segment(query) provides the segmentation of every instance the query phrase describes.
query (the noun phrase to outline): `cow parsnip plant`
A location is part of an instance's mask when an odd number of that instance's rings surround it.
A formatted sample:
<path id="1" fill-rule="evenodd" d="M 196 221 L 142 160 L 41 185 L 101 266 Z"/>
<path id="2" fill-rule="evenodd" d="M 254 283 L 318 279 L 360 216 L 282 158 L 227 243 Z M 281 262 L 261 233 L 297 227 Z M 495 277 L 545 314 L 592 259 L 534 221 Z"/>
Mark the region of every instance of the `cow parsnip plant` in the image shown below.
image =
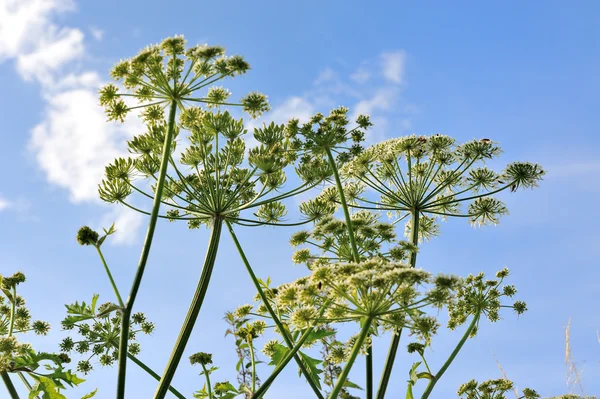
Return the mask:
<path id="1" fill-rule="evenodd" d="M 18 398 L 18 393 L 9 374 L 17 375 L 29 392 L 29 398 L 44 397 L 42 398 L 66 399 L 62 392 L 69 387 L 74 387 L 86 381 L 64 367 L 72 361 L 65 352 L 57 353 L 38 352 L 28 343 L 22 341 L 23 335 L 30 332 L 43 336 L 49 332 L 50 328 L 49 323 L 39 320 L 34 321 L 24 299 L 17 292 L 17 288 L 26 281 L 25 275 L 20 271 L 9 277 L 0 276 L 0 374 L 11 397 Z M 96 391 L 84 396 L 84 399 L 93 397 Z"/>
<path id="2" fill-rule="evenodd" d="M 497 173 L 484 165 L 502 153 L 497 143 L 485 138 L 461 144 L 444 135 L 401 137 L 363 148 L 365 133 L 372 125 L 367 115 L 350 120 L 347 107 L 312 116 L 305 124 L 295 119 L 284 125 L 264 124 L 250 132 L 230 108 L 239 107 L 254 119 L 270 109 L 266 96 L 253 91 L 238 102 L 229 101 L 230 92 L 216 83 L 247 73 L 249 65 L 241 56 L 226 56 L 223 47 L 188 46 L 180 35 L 144 49 L 133 58 L 119 62 L 110 73 L 116 82 L 100 89 L 100 101 L 110 120 L 123 123 L 132 111 L 142 119 L 146 131 L 126 142 L 130 156 L 117 158 L 107 166 L 99 191 L 100 199 L 147 215 L 148 229 L 128 298 L 122 296 L 101 247 L 115 229 L 105 229 L 102 236 L 85 225 L 77 234 L 78 243 L 95 249 L 114 293 L 114 299 L 99 306 L 97 294 L 88 302 L 70 303 L 62 327 L 70 332 L 59 348 L 79 357 L 78 372 L 92 373 L 92 363 L 117 367 L 117 399 L 125 398 L 128 359 L 158 381 L 154 399 L 163 399 L 169 392 L 179 398 L 191 397 L 171 385 L 207 293 L 224 226 L 228 231 L 257 293 L 252 304 L 243 305 L 226 316 L 239 358 L 237 384 L 216 380 L 212 354 L 200 351 L 188 358 L 192 366 L 199 367 L 205 383 L 191 396 L 210 399 L 263 398 L 292 358 L 317 399 L 355 398 L 356 389 L 364 389 L 366 399 L 385 399 L 402 332 L 413 338 L 406 349 L 418 360 L 408 367 L 407 399 L 415 399 L 414 389 L 423 389 L 420 399 L 427 399 L 470 337 L 474 337 L 485 319 L 496 322 L 503 307 L 522 315 L 527 304 L 514 299 L 516 288 L 503 282 L 510 275 L 506 268 L 487 280 L 482 273 L 463 277 L 446 274 L 434 275 L 416 266 L 420 243 L 440 234 L 439 222 L 450 217 L 466 218 L 475 226 L 497 223 L 509 211 L 495 195 L 501 192 L 536 187 L 545 173 L 537 163 L 513 163 Z M 210 234 L 200 279 L 163 374 L 156 373 L 137 357 L 142 349 L 136 338 L 152 332 L 156 326 L 134 307 L 148 260 L 158 219 L 174 222 L 185 221 L 190 229 L 209 228 Z M 65 385 L 83 381 L 61 368 L 66 355 L 40 355 L 14 338 L 17 332 L 48 330 L 47 324 L 29 323 L 15 290 L 21 279 L 17 274 L 1 283 L 5 299 L 0 303 L 3 320 L 0 371 L 12 399 L 18 398 L 9 373 L 28 373 L 38 384 L 29 387 L 31 399 L 49 390 L 58 395 Z M 306 265 L 306 276 L 277 286 L 268 278 L 257 277 L 235 232 L 240 227 L 313 225 L 292 235 L 293 263 Z M 433 314 L 447 308 L 449 329 L 466 328 L 444 363 L 437 368 L 426 361 L 440 324 Z M 507 380 L 494 380 L 483 383 L 469 382 L 459 387 L 458 396 L 500 398 L 513 386 Z M 375 385 L 372 349 L 384 332 L 392 332 L 392 340 L 377 389 Z M 300 220 L 287 220 L 286 200 L 316 188 L 321 192 L 299 206 Z M 350 381 L 349 376 L 358 359 L 365 357 L 365 379 Z M 53 374 L 41 375 L 36 370 L 44 360 Z M 270 372 L 266 378 L 258 376 L 266 368 L 260 359 L 269 359 Z M 526 388 L 522 398 L 534 399 L 540 396 Z M 338 338 L 351 328 L 357 333 L 346 340 Z M 205 350 L 200 343 L 192 343 L 196 350 Z"/>

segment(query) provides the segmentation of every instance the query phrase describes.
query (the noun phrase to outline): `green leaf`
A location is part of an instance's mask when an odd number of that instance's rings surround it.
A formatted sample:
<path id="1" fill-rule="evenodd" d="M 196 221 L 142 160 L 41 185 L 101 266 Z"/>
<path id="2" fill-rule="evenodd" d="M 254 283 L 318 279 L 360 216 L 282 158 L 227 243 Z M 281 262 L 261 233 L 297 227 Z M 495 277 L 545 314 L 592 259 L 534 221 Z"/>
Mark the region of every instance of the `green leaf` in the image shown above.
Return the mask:
<path id="1" fill-rule="evenodd" d="M 409 379 L 410 377 L 409 383 L 413 385 L 417 382 L 419 378 L 417 373 L 416 370 L 419 366 L 421 363 L 422 362 L 417 362 L 413 364 L 409 373 Z"/>
<path id="2" fill-rule="evenodd" d="M 29 395 L 29 399 L 35 399 L 36 396 L 40 396 L 43 399 L 68 399 L 58 391 L 59 388 L 52 379 L 42 376 L 31 374 L 32 378 L 37 382 L 32 388 Z"/>
<path id="3" fill-rule="evenodd" d="M 99 294 L 94 294 L 92 300 L 91 305 L 91 309 L 92 313 L 95 313 L 96 306 L 98 298 L 99 298 Z"/>
<path id="4" fill-rule="evenodd" d="M 361 390 L 365 390 L 363 388 L 347 379 L 346 380 L 343 385 L 344 387 L 357 389 Z"/>
<path id="5" fill-rule="evenodd" d="M 309 345 L 314 342 L 336 334 L 336 333 L 337 332 L 326 329 L 315 329 L 310 333 L 305 341 L 304 345 L 308 346 Z"/>
<path id="6" fill-rule="evenodd" d="M 417 374 L 418 379 L 426 379 L 433 380 L 434 378 L 434 376 L 428 372 L 422 372 Z"/>
<path id="7" fill-rule="evenodd" d="M 270 361 L 269 365 L 273 366 L 277 366 L 283 359 L 289 350 L 288 347 L 280 344 L 275 344 L 274 347 L 274 351 Z"/>
<path id="8" fill-rule="evenodd" d="M 319 390 L 321 388 L 319 373 L 320 375 L 324 371 L 317 367 L 322 361 L 311 357 L 301 352 L 298 352 L 302 361 L 310 376 Z M 299 370 L 299 375 L 301 375 L 301 370 Z"/>
<path id="9" fill-rule="evenodd" d="M 87 399 L 91 398 L 96 395 L 96 394 L 98 390 L 98 388 L 95 389 L 95 390 L 87 394 L 80 399 Z"/>
<path id="10" fill-rule="evenodd" d="M 98 313 L 96 316 L 99 317 L 103 317 L 113 312 L 113 311 L 121 309 L 119 305 L 112 303 L 110 303 L 105 306 L 103 311 Z"/>

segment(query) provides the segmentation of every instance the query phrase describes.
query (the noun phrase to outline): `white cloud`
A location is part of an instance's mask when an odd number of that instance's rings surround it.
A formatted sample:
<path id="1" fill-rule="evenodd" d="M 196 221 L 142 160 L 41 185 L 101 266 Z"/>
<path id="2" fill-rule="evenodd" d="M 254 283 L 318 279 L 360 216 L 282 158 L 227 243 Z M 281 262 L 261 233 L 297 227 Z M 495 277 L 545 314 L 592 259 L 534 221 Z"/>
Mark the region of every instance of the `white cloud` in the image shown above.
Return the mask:
<path id="1" fill-rule="evenodd" d="M 282 103 L 274 107 L 272 111 L 267 114 L 259 120 L 251 120 L 246 123 L 246 129 L 248 129 L 249 134 L 247 135 L 245 140 L 248 147 L 253 147 L 258 145 L 252 134 L 255 127 L 262 126 L 263 123 L 270 123 L 271 121 L 279 124 L 286 123 L 292 118 L 296 118 L 303 122 L 307 121 L 314 113 L 314 105 L 304 97 L 294 96 L 288 98 Z"/>
<path id="2" fill-rule="evenodd" d="M 332 68 L 328 67 L 323 70 L 320 73 L 315 80 L 314 83 L 316 85 L 328 82 L 334 80 L 337 76 L 336 72 L 332 69 Z"/>
<path id="3" fill-rule="evenodd" d="M 122 125 L 107 123 L 103 110 L 98 105 L 97 90 L 102 82 L 97 73 L 89 70 L 73 74 L 74 68 L 68 66 L 85 56 L 84 35 L 80 29 L 58 25 L 53 21 L 54 15 L 75 9 L 73 0 L 0 0 L 0 62 L 6 59 L 15 59 L 17 72 L 25 80 L 34 80 L 40 83 L 43 97 L 46 102 L 42 121 L 33 128 L 28 147 L 49 182 L 66 190 L 72 203 L 98 202 L 97 186 L 102 178 L 105 165 L 116 157 L 123 155 L 123 142 L 142 129 L 141 124 L 135 116 Z M 130 243 L 135 239 L 135 233 L 141 222 L 141 216 L 122 207 L 114 209 L 102 217 L 103 222 L 110 224 L 115 220 L 122 233 L 115 238 L 115 243 Z M 96 28 L 90 28 L 91 36 L 98 40 L 102 40 L 103 32 Z M 13 207 L 12 203 L 2 200 L 2 208 Z"/>
<path id="4" fill-rule="evenodd" d="M 38 45 L 34 51 L 17 56 L 17 69 L 25 80 L 30 80 L 34 77 L 43 84 L 52 84 L 53 73 L 69 62 L 82 56 L 84 52 L 84 47 L 83 43 L 84 35 L 80 30 L 68 28 L 59 29 L 54 26 L 49 26 L 47 31 L 44 37 L 39 39 Z"/>
<path id="5" fill-rule="evenodd" d="M 92 36 L 95 40 L 100 41 L 103 39 L 104 35 L 104 31 L 100 29 L 95 27 L 91 27 L 90 30 L 90 32 Z"/>
<path id="6" fill-rule="evenodd" d="M 0 197 L 0 211 L 3 211 L 11 207 L 12 204 L 7 200 L 2 197 Z"/>
<path id="7" fill-rule="evenodd" d="M 29 148 L 35 155 L 38 164 L 45 173 L 50 182 L 67 189 L 73 202 L 91 201 L 97 198 L 97 186 L 103 175 L 105 165 L 121 153 L 118 149 L 118 143 L 122 142 L 140 131 L 140 126 L 130 123 L 120 125 L 107 123 L 105 115 L 98 105 L 97 95 L 94 91 L 84 88 L 77 88 L 54 94 L 49 99 L 43 121 L 33 129 Z"/>
<path id="8" fill-rule="evenodd" d="M 0 61 L 4 58 L 12 58 L 18 55 L 26 53 L 37 47 L 38 40 L 45 35 L 46 30 L 51 24 L 50 19 L 54 13 L 64 12 L 74 9 L 74 2 L 70 0 L 0 0 L 0 40 Z"/>
<path id="9" fill-rule="evenodd" d="M 362 65 L 356 69 L 350 76 L 350 79 L 355 82 L 359 84 L 363 84 L 370 80 L 371 76 L 371 72 L 369 71 L 365 65 Z"/>
<path id="10" fill-rule="evenodd" d="M 284 123 L 293 118 L 301 119 L 299 121 L 306 121 L 311 117 L 314 112 L 314 106 L 305 98 L 295 96 L 287 99 L 281 104 L 274 108 L 274 109 L 269 115 L 270 119 L 278 123 Z"/>
<path id="11" fill-rule="evenodd" d="M 361 114 L 371 114 L 375 111 L 388 111 L 394 103 L 397 97 L 398 93 L 396 88 L 385 87 L 377 89 L 373 96 L 370 98 L 359 101 L 354 107 L 354 117 L 355 117 Z"/>
<path id="12" fill-rule="evenodd" d="M 398 84 L 403 83 L 404 79 L 405 64 L 406 58 L 406 53 L 402 50 L 392 52 L 388 52 L 384 53 L 380 56 L 382 64 L 382 71 L 384 78 L 394 83 Z"/>
<path id="13" fill-rule="evenodd" d="M 103 216 L 100 223 L 102 228 L 107 228 L 114 223 L 115 225 L 116 232 L 108 242 L 117 245 L 122 245 L 133 244 L 136 240 L 137 236 L 137 232 L 141 226 L 144 218 L 142 214 L 127 208 L 120 206 L 119 208 L 115 208 Z"/>

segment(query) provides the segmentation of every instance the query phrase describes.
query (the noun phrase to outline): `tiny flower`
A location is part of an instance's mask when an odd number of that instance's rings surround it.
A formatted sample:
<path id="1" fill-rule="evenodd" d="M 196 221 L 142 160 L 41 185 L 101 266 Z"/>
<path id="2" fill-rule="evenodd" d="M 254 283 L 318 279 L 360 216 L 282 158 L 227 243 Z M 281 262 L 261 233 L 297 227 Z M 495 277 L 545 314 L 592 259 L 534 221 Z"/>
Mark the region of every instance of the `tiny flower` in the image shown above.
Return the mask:
<path id="1" fill-rule="evenodd" d="M 204 365 L 212 364 L 212 354 L 201 352 L 199 352 L 194 354 L 189 357 L 191 365 L 192 364 L 193 365 L 197 364 Z"/>
<path id="2" fill-rule="evenodd" d="M 32 328 L 36 334 L 41 335 L 45 335 L 49 332 L 50 328 L 50 324 L 44 321 L 37 320 L 32 324 Z"/>
<path id="3" fill-rule="evenodd" d="M 246 97 L 242 99 L 241 103 L 243 106 L 244 111 L 248 113 L 251 117 L 256 118 L 260 117 L 263 113 L 268 111 L 271 109 L 269 104 L 265 95 L 257 92 L 249 93 Z"/>
<path id="4" fill-rule="evenodd" d="M 80 245 L 94 245 L 98 242 L 99 234 L 87 226 L 82 226 L 79 230 L 77 234 L 77 240 Z"/>
<path id="5" fill-rule="evenodd" d="M 248 304 L 240 306 L 234 312 L 235 317 L 239 318 L 243 318 L 249 315 L 253 308 L 253 305 Z"/>
<path id="6" fill-rule="evenodd" d="M 82 360 L 78 362 L 77 366 L 77 370 L 82 373 L 84 374 L 88 374 L 89 372 L 93 370 L 93 368 L 90 362 L 86 360 Z"/>

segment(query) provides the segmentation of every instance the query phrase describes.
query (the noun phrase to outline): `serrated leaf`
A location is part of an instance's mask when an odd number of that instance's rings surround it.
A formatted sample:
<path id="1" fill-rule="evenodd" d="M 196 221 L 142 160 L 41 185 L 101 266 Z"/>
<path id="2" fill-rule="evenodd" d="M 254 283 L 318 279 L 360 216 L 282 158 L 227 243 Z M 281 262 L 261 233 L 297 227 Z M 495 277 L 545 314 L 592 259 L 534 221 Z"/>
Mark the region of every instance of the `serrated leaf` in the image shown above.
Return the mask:
<path id="1" fill-rule="evenodd" d="M 277 366 L 282 360 L 285 356 L 289 350 L 288 347 L 280 344 L 275 344 L 273 349 L 274 349 L 272 357 L 271 355 L 271 360 L 269 364 L 269 365 L 273 366 Z"/>
<path id="2" fill-rule="evenodd" d="M 298 352 L 303 363 L 308 372 L 318 389 L 321 389 L 320 379 L 319 375 L 324 371 L 317 367 L 322 361 L 311 357 L 301 352 Z M 301 370 L 299 368 L 299 375 L 301 374 Z"/>
<path id="3" fill-rule="evenodd" d="M 29 394 L 29 399 L 35 399 L 36 396 L 40 396 L 41 399 L 68 399 L 58 391 L 59 388 L 52 379 L 44 376 L 35 375 L 31 375 L 36 382 L 36 383 L 32 388 Z"/>
<path id="4" fill-rule="evenodd" d="M 87 399 L 91 398 L 95 396 L 98 390 L 98 388 L 95 389 L 95 390 L 87 394 L 80 399 Z"/>
<path id="5" fill-rule="evenodd" d="M 325 329 L 314 329 L 308 336 L 305 341 L 304 345 L 306 345 L 307 346 L 316 341 L 321 340 L 329 336 L 335 335 L 336 333 L 337 332 Z"/>

